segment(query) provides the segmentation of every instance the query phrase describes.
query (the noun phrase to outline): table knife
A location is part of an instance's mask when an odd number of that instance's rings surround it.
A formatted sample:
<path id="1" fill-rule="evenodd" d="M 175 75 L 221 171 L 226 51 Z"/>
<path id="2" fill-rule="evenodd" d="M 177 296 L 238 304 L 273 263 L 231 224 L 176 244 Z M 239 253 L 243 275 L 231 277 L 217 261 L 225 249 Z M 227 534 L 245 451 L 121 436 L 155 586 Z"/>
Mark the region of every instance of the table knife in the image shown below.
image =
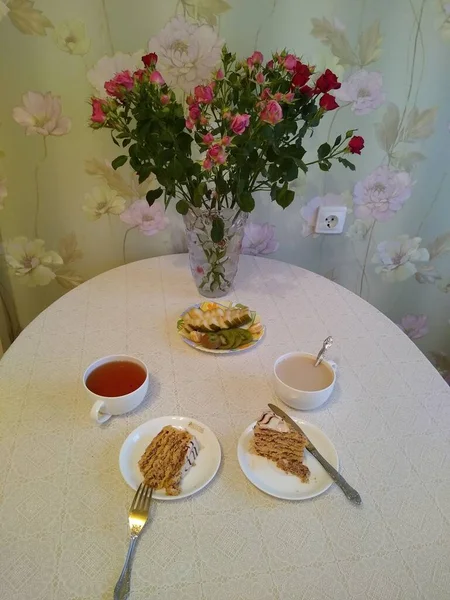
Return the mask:
<path id="1" fill-rule="evenodd" d="M 361 497 L 357 491 L 349 485 L 345 479 L 320 453 L 305 434 L 299 425 L 287 414 L 280 408 L 273 404 L 268 404 L 269 408 L 277 415 L 279 416 L 287 422 L 307 440 L 306 449 L 315 457 L 332 479 L 341 489 L 349 500 L 358 505 L 362 502 Z"/>

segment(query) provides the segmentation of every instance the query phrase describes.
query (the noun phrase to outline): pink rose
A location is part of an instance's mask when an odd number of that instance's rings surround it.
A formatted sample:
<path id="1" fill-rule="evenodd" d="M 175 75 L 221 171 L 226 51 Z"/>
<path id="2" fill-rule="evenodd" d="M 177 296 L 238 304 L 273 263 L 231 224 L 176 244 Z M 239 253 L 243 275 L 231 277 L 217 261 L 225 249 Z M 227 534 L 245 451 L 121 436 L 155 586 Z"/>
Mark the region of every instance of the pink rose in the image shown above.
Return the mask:
<path id="1" fill-rule="evenodd" d="M 256 82 L 261 85 L 263 84 L 265 80 L 264 76 L 262 72 L 258 72 L 255 79 L 256 79 Z"/>
<path id="2" fill-rule="evenodd" d="M 203 115 L 200 118 L 200 124 L 204 126 L 208 125 L 209 121 L 207 117 Z"/>
<path id="3" fill-rule="evenodd" d="M 218 80 L 223 80 L 224 78 L 224 73 L 222 69 L 220 68 L 219 68 L 216 73 L 215 78 Z"/>
<path id="4" fill-rule="evenodd" d="M 170 97 L 168 95 L 164 94 L 160 97 L 161 104 L 164 106 L 167 105 L 170 101 Z"/>
<path id="5" fill-rule="evenodd" d="M 203 103 L 207 104 L 211 103 L 214 97 L 212 87 L 209 85 L 205 86 L 199 85 L 194 88 L 194 94 L 195 98 L 198 103 Z"/>
<path id="6" fill-rule="evenodd" d="M 288 102 L 292 102 L 294 100 L 295 94 L 293 92 L 289 92 L 284 95 L 284 101 L 290 103 Z"/>
<path id="7" fill-rule="evenodd" d="M 231 122 L 230 126 L 233 132 L 237 135 L 241 135 L 249 125 L 250 119 L 250 115 L 246 114 L 241 114 L 237 113 L 233 118 Z"/>
<path id="8" fill-rule="evenodd" d="M 195 122 L 193 121 L 189 118 L 188 117 L 185 121 L 185 125 L 187 129 L 192 130 L 193 130 L 194 126 L 195 126 Z"/>
<path id="9" fill-rule="evenodd" d="M 106 120 L 106 116 L 103 109 L 107 105 L 106 101 L 98 98 L 91 98 L 92 108 L 92 114 L 91 118 L 92 122 L 98 123 L 102 123 Z"/>
<path id="10" fill-rule="evenodd" d="M 224 120 L 231 120 L 232 116 L 230 110 L 229 112 L 228 110 L 224 112 L 223 115 L 222 114 Z"/>
<path id="11" fill-rule="evenodd" d="M 229 146 L 231 142 L 231 137 L 229 136 L 223 136 L 222 141 L 221 139 L 221 144 L 224 146 Z"/>
<path id="12" fill-rule="evenodd" d="M 292 54 L 288 54 L 284 59 L 284 61 L 283 66 L 284 66 L 286 70 L 293 72 L 295 69 L 297 61 L 298 60 L 296 56 Z"/>
<path id="13" fill-rule="evenodd" d="M 203 136 L 202 140 L 204 144 L 208 145 L 214 142 L 214 137 L 211 132 L 206 133 L 208 134 L 203 135 Z"/>
<path id="14" fill-rule="evenodd" d="M 142 82 L 146 73 L 146 70 L 142 69 L 137 69 L 133 74 L 134 79 L 137 81 Z"/>
<path id="15" fill-rule="evenodd" d="M 192 95 L 188 95 L 186 99 L 186 102 L 189 106 L 195 103 L 195 100 L 193 96 Z"/>
<path id="16" fill-rule="evenodd" d="M 247 59 L 247 64 L 250 68 L 254 65 L 262 64 L 263 60 L 263 55 L 262 53 L 258 51 L 254 51 L 252 55 L 248 58 Z"/>
<path id="17" fill-rule="evenodd" d="M 274 61 L 272 60 L 271 60 L 267 62 L 266 67 L 269 69 L 273 69 L 274 65 Z"/>
<path id="18" fill-rule="evenodd" d="M 155 70 L 150 75 L 149 79 L 150 83 L 154 83 L 158 85 L 164 85 L 165 83 L 164 79 L 159 71 Z"/>
<path id="19" fill-rule="evenodd" d="M 121 97 L 124 91 L 132 89 L 134 84 L 133 78 L 130 71 L 126 70 L 116 74 L 113 78 L 105 83 L 104 87 L 108 95 L 116 97 Z"/>
<path id="20" fill-rule="evenodd" d="M 223 148 L 220 144 L 215 144 L 211 146 L 207 152 L 207 158 L 211 159 L 214 162 L 218 164 L 222 164 L 226 162 L 226 155 Z"/>
<path id="21" fill-rule="evenodd" d="M 213 163 L 211 159 L 209 158 L 205 158 L 203 162 L 203 168 L 206 170 L 210 170 L 212 169 Z"/>
<path id="22" fill-rule="evenodd" d="M 193 104 L 191 104 L 189 108 L 189 118 L 194 121 L 200 120 L 199 119 L 201 115 L 201 111 L 197 103 Z"/>
<path id="23" fill-rule="evenodd" d="M 271 96 L 271 92 L 270 88 L 265 88 L 262 92 L 260 96 L 261 100 L 268 100 Z"/>
<path id="24" fill-rule="evenodd" d="M 283 116 L 282 108 L 278 102 L 274 100 L 270 100 L 263 109 L 260 114 L 260 119 L 263 121 L 274 125 L 282 120 Z"/>

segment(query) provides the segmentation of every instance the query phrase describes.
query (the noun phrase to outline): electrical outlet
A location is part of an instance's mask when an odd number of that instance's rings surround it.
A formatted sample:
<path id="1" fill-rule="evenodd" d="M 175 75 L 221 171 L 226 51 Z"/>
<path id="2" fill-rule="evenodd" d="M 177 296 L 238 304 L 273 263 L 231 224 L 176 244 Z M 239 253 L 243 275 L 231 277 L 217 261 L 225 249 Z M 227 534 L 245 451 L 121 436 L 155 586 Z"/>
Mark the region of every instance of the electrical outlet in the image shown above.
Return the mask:
<path id="1" fill-rule="evenodd" d="M 339 234 L 343 232 L 347 212 L 347 208 L 342 206 L 332 207 L 329 206 L 319 207 L 315 228 L 315 233 L 332 234 Z"/>

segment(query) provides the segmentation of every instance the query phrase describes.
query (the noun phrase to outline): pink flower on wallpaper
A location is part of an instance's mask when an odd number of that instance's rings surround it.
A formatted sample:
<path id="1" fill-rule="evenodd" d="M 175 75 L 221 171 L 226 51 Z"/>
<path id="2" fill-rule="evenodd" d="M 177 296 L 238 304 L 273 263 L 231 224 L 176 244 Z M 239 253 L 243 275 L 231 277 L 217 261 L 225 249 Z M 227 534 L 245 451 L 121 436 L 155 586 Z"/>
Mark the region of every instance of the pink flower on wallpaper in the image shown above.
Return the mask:
<path id="1" fill-rule="evenodd" d="M 385 100 L 385 96 L 382 91 L 382 74 L 376 71 L 368 72 L 364 70 L 360 70 L 353 74 L 344 81 L 339 89 L 335 93 L 336 98 L 343 102 L 350 102 L 352 111 L 357 115 L 364 115 L 369 113 L 376 109 L 383 104 Z"/>
<path id="2" fill-rule="evenodd" d="M 316 236 L 315 229 L 319 207 L 326 206 L 331 206 L 336 207 L 346 205 L 341 195 L 333 194 L 326 194 L 325 196 L 312 198 L 308 203 L 301 208 L 300 213 L 303 220 L 302 233 L 303 238 L 311 235 Z"/>
<path id="3" fill-rule="evenodd" d="M 393 217 L 396 212 L 400 210 L 408 198 L 411 196 L 413 183 L 408 172 L 399 172 L 387 166 L 381 166 L 376 169 L 366 178 L 356 184 L 353 193 L 354 208 L 355 216 L 360 219 L 372 218 L 378 221 L 386 221 Z"/>
<path id="4" fill-rule="evenodd" d="M 120 214 L 120 219 L 124 222 L 130 225 L 138 228 L 140 232 L 147 236 L 151 236 L 165 229 L 168 225 L 169 221 L 165 215 L 164 210 L 160 204 L 154 204 L 150 207 L 145 199 L 135 200 L 125 211 Z"/>
<path id="5" fill-rule="evenodd" d="M 251 255 L 266 254 L 270 254 L 278 250 L 279 244 L 275 239 L 275 226 L 266 223 L 261 225 L 254 223 L 248 223 L 245 228 L 242 246 L 242 253 Z"/>
<path id="6" fill-rule="evenodd" d="M 412 340 L 416 340 L 421 338 L 429 332 L 428 323 L 427 321 L 428 319 L 427 315 L 423 314 L 420 315 L 408 314 L 403 317 L 398 325 L 407 336 Z"/>

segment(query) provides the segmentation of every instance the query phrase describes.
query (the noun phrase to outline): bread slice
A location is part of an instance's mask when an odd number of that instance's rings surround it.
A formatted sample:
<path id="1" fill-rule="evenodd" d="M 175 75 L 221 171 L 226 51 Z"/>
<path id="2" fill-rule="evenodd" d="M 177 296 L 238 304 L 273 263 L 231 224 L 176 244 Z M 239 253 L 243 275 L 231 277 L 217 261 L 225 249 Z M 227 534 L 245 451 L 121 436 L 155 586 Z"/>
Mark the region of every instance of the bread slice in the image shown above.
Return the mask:
<path id="1" fill-rule="evenodd" d="M 307 483 L 309 479 L 310 472 L 307 466 L 303 463 L 304 457 L 304 449 L 307 444 L 307 439 L 298 432 L 293 430 L 283 419 L 271 411 L 265 411 L 256 424 L 253 431 L 253 452 L 272 461 L 281 469 L 285 472 L 299 477 L 302 482 Z"/>
<path id="2" fill-rule="evenodd" d="M 164 427 L 152 441 L 143 454 L 138 464 L 146 484 L 155 489 L 165 489 L 167 495 L 175 496 L 180 494 L 180 489 L 182 478 L 190 469 L 194 465 L 200 449 L 199 443 L 195 437 L 184 429 L 178 429 L 169 425 Z"/>

